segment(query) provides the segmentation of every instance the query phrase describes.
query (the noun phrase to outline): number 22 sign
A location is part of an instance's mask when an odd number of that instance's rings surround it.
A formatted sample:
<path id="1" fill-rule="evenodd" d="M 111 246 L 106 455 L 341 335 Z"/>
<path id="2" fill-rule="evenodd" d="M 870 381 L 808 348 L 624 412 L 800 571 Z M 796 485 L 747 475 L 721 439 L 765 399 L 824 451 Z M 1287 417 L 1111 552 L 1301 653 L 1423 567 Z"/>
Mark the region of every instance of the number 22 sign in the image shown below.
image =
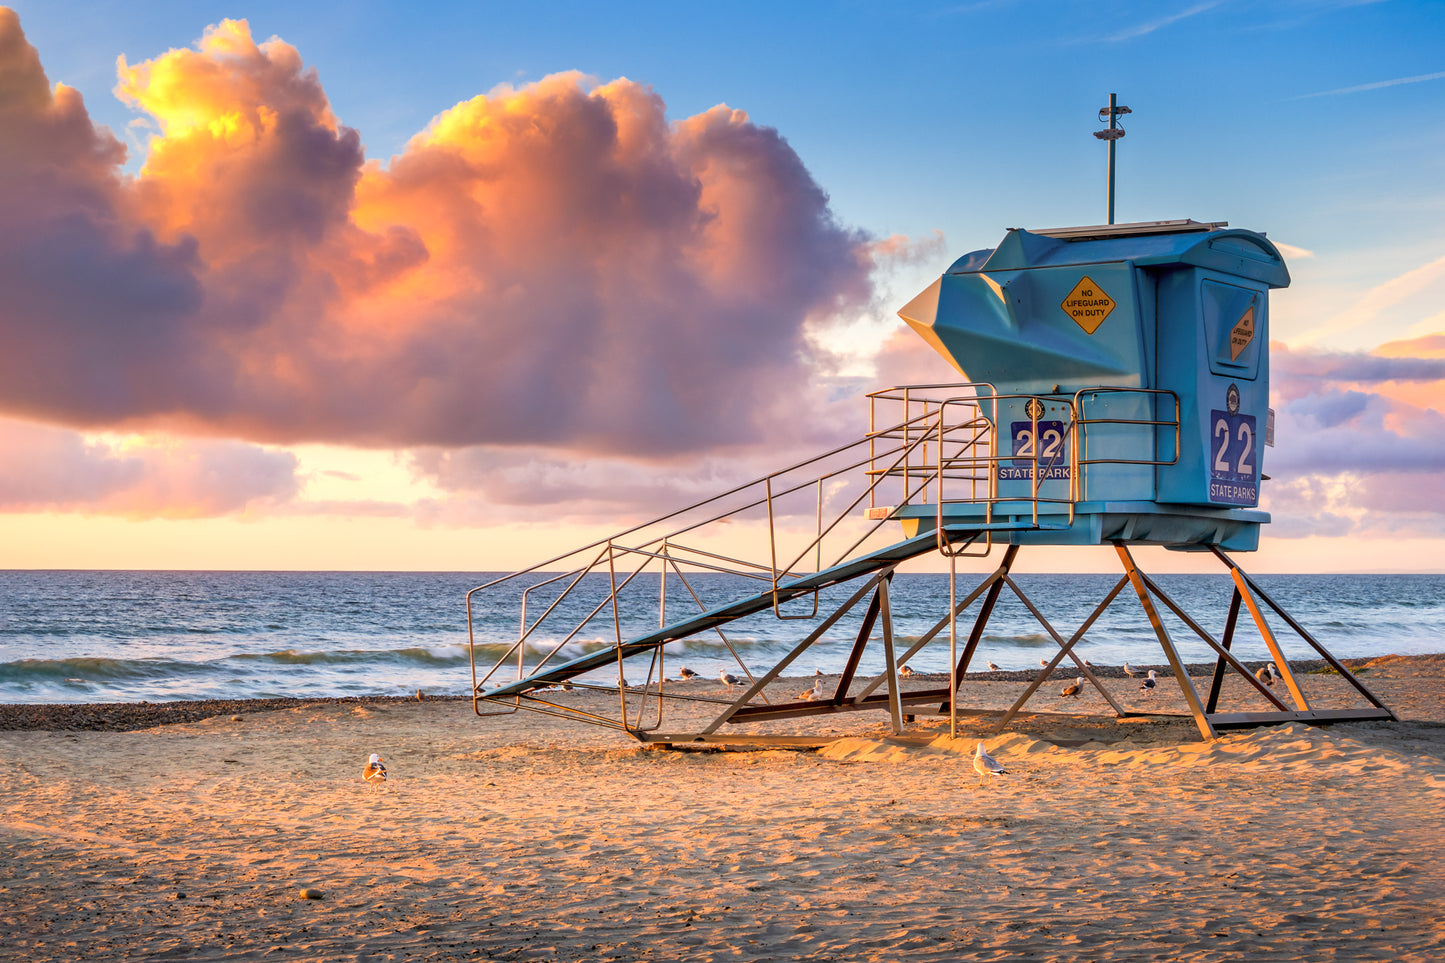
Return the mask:
<path id="1" fill-rule="evenodd" d="M 1242 505 L 1255 505 L 1258 500 L 1258 454 L 1255 416 L 1231 413 L 1214 409 L 1210 414 L 1211 435 L 1210 450 L 1210 475 L 1209 496 L 1211 501 Z"/>
<path id="2" fill-rule="evenodd" d="M 1013 456 L 1011 465 L 1000 464 L 998 468 L 998 480 L 1033 480 L 1036 464 L 1040 479 L 1068 479 L 1071 474 L 1066 447 L 1066 436 L 1064 422 L 1055 420 L 1041 421 L 1023 421 L 1010 423 Z"/>

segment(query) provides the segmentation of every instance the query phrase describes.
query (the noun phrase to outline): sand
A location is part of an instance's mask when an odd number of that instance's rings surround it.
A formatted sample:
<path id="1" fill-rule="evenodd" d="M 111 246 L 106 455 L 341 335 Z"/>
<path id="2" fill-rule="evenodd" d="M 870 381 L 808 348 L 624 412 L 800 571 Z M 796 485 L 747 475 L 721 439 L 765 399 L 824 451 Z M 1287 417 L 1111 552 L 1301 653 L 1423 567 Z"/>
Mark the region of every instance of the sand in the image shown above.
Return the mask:
<path id="1" fill-rule="evenodd" d="M 680 752 L 641 749 L 623 734 L 529 714 L 476 719 L 467 701 L 318 702 L 230 711 L 149 728 L 45 728 L 45 712 L 28 714 L 30 728 L 0 731 L 0 959 L 47 960 L 1189 960 L 1437 960 L 1445 958 L 1445 874 L 1437 860 L 1445 839 L 1445 656 L 1376 661 L 1363 677 L 1403 721 L 1255 729 L 1200 743 L 1189 721 L 1116 722 L 1097 717 L 1102 701 L 1039 700 L 1079 716 L 1031 716 L 1024 730 L 988 740 L 1009 775 L 983 781 L 971 770 L 972 730 L 953 741 L 935 719 L 919 719 L 905 739 L 888 739 L 882 714 L 853 714 L 812 722 L 845 737 L 821 752 Z M 371 751 L 382 754 L 391 776 L 383 788 L 365 786 L 360 773 Z M 980 682 L 972 698 L 1002 700 L 1019 682 Z M 1326 699 L 1339 678 L 1308 676 L 1310 698 Z M 1180 707 L 1166 685 L 1156 707 Z"/>

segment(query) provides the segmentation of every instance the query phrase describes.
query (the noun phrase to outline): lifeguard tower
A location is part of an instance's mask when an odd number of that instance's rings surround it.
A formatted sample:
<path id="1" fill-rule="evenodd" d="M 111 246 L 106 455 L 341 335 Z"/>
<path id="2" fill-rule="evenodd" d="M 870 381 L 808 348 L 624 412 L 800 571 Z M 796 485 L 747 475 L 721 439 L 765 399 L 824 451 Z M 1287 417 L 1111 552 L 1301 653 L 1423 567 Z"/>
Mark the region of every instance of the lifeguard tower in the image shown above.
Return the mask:
<path id="1" fill-rule="evenodd" d="M 1120 718 L 1135 715 L 1074 650 L 1099 617 L 1121 595 L 1136 597 L 1203 738 L 1221 729 L 1284 722 L 1395 718 L 1389 710 L 1227 554 L 1254 550 L 1269 516 L 1258 509 L 1266 447 L 1272 443 L 1268 361 L 1269 291 L 1290 284 L 1283 257 L 1264 234 L 1187 220 L 1047 230 L 1009 230 L 996 248 L 966 254 L 898 313 L 962 374 L 964 382 L 891 388 L 871 393 L 869 430 L 857 441 L 468 593 L 474 705 L 479 715 L 528 709 L 615 727 L 649 743 L 818 744 L 820 736 L 759 732 L 759 724 L 823 714 L 884 710 L 897 732 L 914 716 L 938 712 L 957 726 L 959 693 L 1002 592 L 1013 592 L 1059 647 L 995 725 L 1002 731 L 1059 665 L 1068 659 Z M 1114 551 L 1124 574 L 1071 635 L 1060 633 L 1011 575 L 1020 550 L 1043 545 Z M 1234 584 L 1223 633 L 1212 635 L 1136 564 L 1130 548 L 1141 545 L 1214 555 Z M 900 563 L 932 552 L 949 559 L 951 601 L 935 625 L 902 648 L 893 630 L 888 588 Z M 703 634 L 714 635 L 738 663 L 738 690 L 710 695 L 666 680 L 666 645 Z M 1266 608 L 1351 684 L 1364 706 L 1312 708 L 1265 615 Z M 849 614 L 857 629 L 846 668 L 828 692 L 778 698 L 777 679 Z M 518 634 L 495 665 L 479 661 L 473 604 L 478 593 L 502 593 L 517 605 Z M 728 635 L 742 621 L 759 617 L 798 623 L 796 643 L 766 671 L 751 665 Z M 1161 610 L 1208 645 L 1216 660 L 1209 689 L 1203 695 L 1189 678 Z M 1284 681 L 1284 697 L 1254 676 L 1235 651 L 1242 608 Z M 908 660 L 947 640 L 948 685 L 906 681 Z M 664 710 L 676 700 L 717 706 L 717 716 L 694 731 L 667 731 Z M 560 686 L 616 693 L 616 716 L 580 709 L 555 691 Z M 1220 702 L 1230 672 L 1244 679 L 1269 707 L 1234 712 Z M 959 592 L 959 559 L 996 556 L 998 564 L 967 592 Z M 883 650 L 883 672 L 861 678 L 862 653 L 876 642 Z M 597 675 L 615 663 L 616 683 Z"/>

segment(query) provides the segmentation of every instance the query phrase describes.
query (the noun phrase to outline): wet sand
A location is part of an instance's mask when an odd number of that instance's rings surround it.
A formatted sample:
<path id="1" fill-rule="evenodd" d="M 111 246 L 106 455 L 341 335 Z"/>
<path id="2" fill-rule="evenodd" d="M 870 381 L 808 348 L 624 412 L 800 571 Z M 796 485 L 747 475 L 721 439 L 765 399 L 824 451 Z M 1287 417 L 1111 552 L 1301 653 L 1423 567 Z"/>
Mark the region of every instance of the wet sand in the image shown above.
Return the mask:
<path id="1" fill-rule="evenodd" d="M 987 740 L 1010 774 L 983 782 L 969 765 L 976 727 L 952 741 L 938 720 L 921 716 L 904 739 L 888 738 L 884 713 L 821 717 L 803 728 L 846 737 L 821 752 L 679 752 L 642 749 L 623 734 L 530 714 L 476 718 L 468 701 L 338 700 L 197 707 L 0 708 L 0 958 L 36 960 L 1017 960 L 1433 960 L 1445 957 L 1445 875 L 1437 861 L 1445 835 L 1445 656 L 1371 660 L 1362 676 L 1403 721 L 1250 729 L 1204 744 L 1188 719 L 1111 720 L 1096 695 L 1064 701 L 1051 681 L 1031 707 L 1071 714 L 1029 716 L 1020 731 Z M 1001 678 L 969 683 L 963 704 L 1005 704 L 1023 683 Z M 1312 702 L 1345 704 L 1350 696 L 1338 676 L 1301 676 Z M 377 789 L 359 778 L 369 752 L 384 757 L 392 778 Z M 1147 707 L 1182 711 L 1178 690 L 1166 682 Z M 1114 691 L 1137 708 L 1144 697 L 1123 680 Z M 603 706 L 605 696 L 577 692 L 560 697 Z M 719 683 L 697 681 L 696 692 L 722 693 Z"/>

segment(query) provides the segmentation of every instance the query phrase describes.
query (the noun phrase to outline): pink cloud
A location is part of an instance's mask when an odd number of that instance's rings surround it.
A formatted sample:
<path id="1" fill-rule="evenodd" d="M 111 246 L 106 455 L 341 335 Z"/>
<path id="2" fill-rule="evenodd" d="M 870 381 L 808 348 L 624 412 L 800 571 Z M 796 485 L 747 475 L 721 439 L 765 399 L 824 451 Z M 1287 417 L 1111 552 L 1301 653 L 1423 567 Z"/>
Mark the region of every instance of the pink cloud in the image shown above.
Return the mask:
<path id="1" fill-rule="evenodd" d="M 281 505 L 295 497 L 299 489 L 295 456 L 233 441 L 206 440 L 124 447 L 87 441 L 74 431 L 0 418 L 0 496 L 0 512 L 75 512 L 136 518 L 196 518 L 220 516 Z"/>

